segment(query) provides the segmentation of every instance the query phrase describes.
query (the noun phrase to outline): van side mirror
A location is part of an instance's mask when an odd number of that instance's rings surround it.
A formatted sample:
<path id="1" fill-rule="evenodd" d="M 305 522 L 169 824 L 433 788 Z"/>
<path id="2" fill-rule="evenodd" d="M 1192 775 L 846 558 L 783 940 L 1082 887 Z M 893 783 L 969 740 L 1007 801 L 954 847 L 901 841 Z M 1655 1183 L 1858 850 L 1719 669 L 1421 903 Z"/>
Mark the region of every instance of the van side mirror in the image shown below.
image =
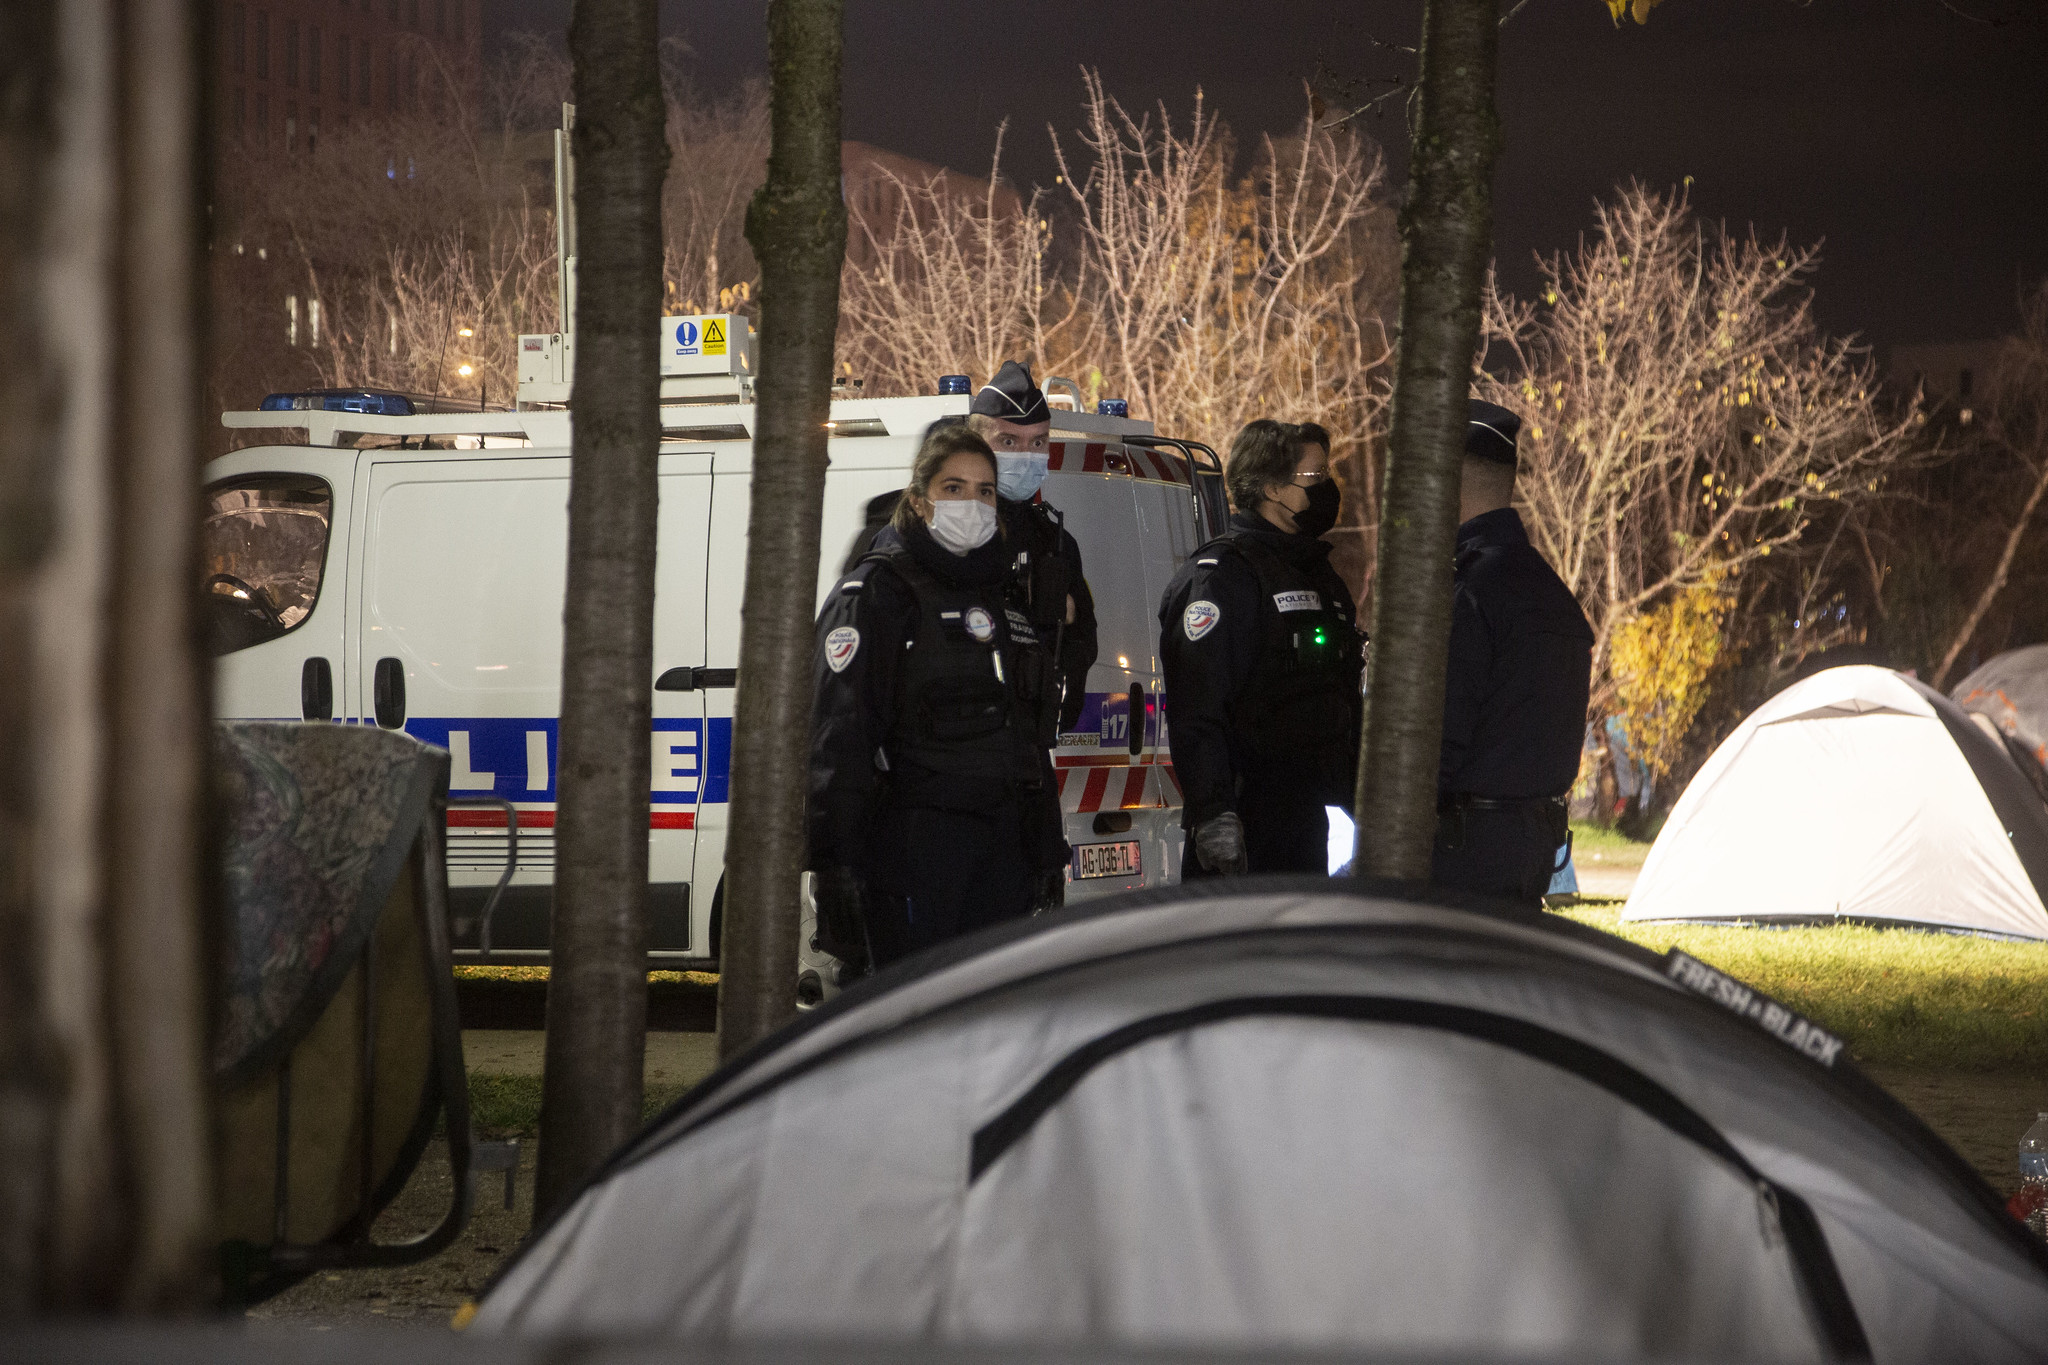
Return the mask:
<path id="1" fill-rule="evenodd" d="M 1129 691 L 1127 727 L 1130 754 L 1134 756 L 1141 754 L 1144 748 L 1147 716 L 1147 693 L 1142 684 L 1133 683 Z"/>

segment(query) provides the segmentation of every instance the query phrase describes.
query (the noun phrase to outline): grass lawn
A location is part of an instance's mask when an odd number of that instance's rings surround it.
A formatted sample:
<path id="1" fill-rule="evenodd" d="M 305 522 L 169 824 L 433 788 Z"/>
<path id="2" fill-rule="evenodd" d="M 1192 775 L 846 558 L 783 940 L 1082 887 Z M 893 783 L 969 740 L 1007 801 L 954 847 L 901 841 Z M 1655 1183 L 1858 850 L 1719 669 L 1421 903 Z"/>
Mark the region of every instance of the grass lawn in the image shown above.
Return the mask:
<path id="1" fill-rule="evenodd" d="M 1857 1061 L 1937 1071 L 2034 1071 L 2048 1077 L 2048 943 L 2018 943 L 1908 930 L 1839 925 L 1777 929 L 1661 923 L 1620 923 L 1618 904 L 1573 906 L 1561 913 L 1661 953 L 1674 946 L 1735 976 L 1844 1037 Z"/>
<path id="2" fill-rule="evenodd" d="M 1574 821 L 1571 825 L 1573 857 L 1575 864 L 1636 868 L 1641 867 L 1652 846 L 1651 842 L 1635 840 L 1613 829 Z"/>

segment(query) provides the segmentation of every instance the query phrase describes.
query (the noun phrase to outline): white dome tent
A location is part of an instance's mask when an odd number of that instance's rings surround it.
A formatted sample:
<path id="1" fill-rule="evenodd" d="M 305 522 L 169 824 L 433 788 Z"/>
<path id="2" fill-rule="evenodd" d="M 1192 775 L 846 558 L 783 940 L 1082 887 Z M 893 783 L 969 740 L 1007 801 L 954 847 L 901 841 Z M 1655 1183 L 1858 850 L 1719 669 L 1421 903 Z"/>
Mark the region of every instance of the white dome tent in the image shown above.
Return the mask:
<path id="1" fill-rule="evenodd" d="M 1622 917 L 1628 920 L 1807 922 L 1848 919 L 2048 940 L 2048 810 L 2000 743 L 1951 701 L 1912 679 L 1872 665 L 1828 669 L 1786 689 L 1754 711 L 1710 757 L 1676 804 L 1647 859 Z"/>
<path id="2" fill-rule="evenodd" d="M 1149 892 L 1008 927 L 912 960 L 838 998 L 707 1081 L 646 1130 L 511 1262 L 485 1297 L 474 1330 L 540 1335 L 1101 1347 L 1299 1348 L 1749 1359 L 2028 1360 L 2048 1338 L 2048 1259 L 1957 1155 L 1852 1068 L 1835 1040 L 1688 958 L 1656 956 L 1569 922 L 1519 923 L 1320 881 L 1260 880 Z"/>

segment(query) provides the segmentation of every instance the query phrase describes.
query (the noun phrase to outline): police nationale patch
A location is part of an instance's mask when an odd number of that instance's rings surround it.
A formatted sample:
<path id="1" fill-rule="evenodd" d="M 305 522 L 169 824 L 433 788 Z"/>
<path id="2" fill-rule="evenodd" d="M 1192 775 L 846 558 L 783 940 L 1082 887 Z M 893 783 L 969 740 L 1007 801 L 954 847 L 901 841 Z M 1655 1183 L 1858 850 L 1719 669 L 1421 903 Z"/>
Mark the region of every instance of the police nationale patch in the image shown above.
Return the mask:
<path id="1" fill-rule="evenodd" d="M 860 635 L 856 628 L 844 625 L 829 632 L 825 640 L 825 656 L 827 664 L 834 673 L 842 672 L 854 658 L 860 644 Z"/>
<path id="2" fill-rule="evenodd" d="M 1221 608 L 1211 601 L 1199 600 L 1189 604 L 1183 612 L 1183 628 L 1186 638 L 1191 642 L 1198 641 L 1212 631 L 1221 619 Z"/>
<path id="3" fill-rule="evenodd" d="M 991 640 L 995 632 L 994 619 L 987 610 L 977 606 L 966 610 L 964 621 L 965 627 L 970 635 L 979 642 L 985 643 Z"/>
<path id="4" fill-rule="evenodd" d="M 1310 610 L 1321 610 L 1322 606 L 1320 595 L 1314 591 L 1299 590 L 1274 594 L 1274 602 L 1278 611 L 1283 612 Z"/>

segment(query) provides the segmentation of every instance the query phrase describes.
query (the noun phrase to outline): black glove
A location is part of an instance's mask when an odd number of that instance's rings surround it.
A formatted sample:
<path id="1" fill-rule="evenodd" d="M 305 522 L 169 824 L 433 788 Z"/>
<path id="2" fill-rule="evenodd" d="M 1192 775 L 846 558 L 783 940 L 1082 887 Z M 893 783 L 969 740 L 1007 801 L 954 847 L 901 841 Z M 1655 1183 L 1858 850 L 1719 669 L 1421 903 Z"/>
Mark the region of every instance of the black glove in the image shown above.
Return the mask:
<path id="1" fill-rule="evenodd" d="M 1236 813 L 1227 811 L 1202 823 L 1190 832 L 1189 842 L 1203 869 L 1214 875 L 1238 875 L 1246 872 L 1246 853 L 1242 822 Z"/>
<path id="2" fill-rule="evenodd" d="M 1030 913 L 1036 916 L 1063 907 L 1066 888 L 1066 867 L 1043 870 L 1039 875 L 1035 890 Z"/>
<path id="3" fill-rule="evenodd" d="M 863 883 L 853 868 L 843 865 L 832 865 L 815 871 L 814 901 L 816 909 L 814 946 L 845 964 L 848 976 L 856 976 L 866 971 L 869 959 L 864 912 Z"/>

